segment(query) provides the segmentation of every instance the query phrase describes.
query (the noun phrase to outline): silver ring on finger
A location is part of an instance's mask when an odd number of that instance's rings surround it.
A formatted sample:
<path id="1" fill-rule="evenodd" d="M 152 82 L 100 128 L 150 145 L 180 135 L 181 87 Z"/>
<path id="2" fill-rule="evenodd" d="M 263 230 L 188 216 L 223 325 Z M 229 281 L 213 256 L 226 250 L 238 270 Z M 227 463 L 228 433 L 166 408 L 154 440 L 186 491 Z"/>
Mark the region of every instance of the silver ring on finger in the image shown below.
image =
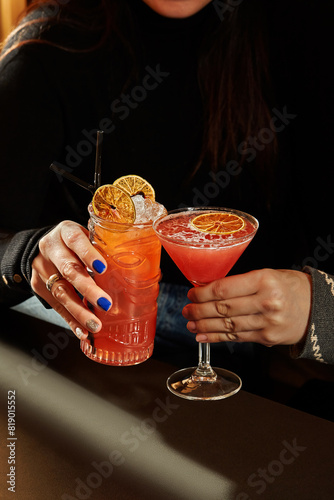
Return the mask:
<path id="1" fill-rule="evenodd" d="M 49 292 L 51 292 L 52 288 L 55 283 L 61 279 L 62 279 L 62 276 L 58 273 L 51 275 L 46 282 L 46 287 Z"/>

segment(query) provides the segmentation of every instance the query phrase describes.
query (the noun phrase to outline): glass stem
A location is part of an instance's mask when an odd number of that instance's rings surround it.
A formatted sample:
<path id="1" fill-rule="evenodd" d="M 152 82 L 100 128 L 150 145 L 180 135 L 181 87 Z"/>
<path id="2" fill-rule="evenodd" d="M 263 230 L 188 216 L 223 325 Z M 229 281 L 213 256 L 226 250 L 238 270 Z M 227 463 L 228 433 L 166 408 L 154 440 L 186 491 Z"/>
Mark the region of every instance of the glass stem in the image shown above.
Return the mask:
<path id="1" fill-rule="evenodd" d="M 199 343 L 199 361 L 198 366 L 194 373 L 194 376 L 197 377 L 203 378 L 209 377 L 207 378 L 212 378 L 216 377 L 216 375 L 210 364 L 210 344 L 208 343 Z"/>

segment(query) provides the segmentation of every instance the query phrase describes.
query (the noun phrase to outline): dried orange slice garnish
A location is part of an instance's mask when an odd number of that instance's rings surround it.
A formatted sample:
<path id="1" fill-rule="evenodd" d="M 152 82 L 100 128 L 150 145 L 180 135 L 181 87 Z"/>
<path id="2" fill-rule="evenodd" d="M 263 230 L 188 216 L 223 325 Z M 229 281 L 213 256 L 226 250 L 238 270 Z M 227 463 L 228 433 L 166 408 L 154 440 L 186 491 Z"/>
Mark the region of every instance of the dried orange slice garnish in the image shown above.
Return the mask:
<path id="1" fill-rule="evenodd" d="M 118 186 L 107 184 L 99 187 L 95 192 L 93 196 L 92 203 L 93 209 L 96 215 L 103 219 L 111 222 L 128 223 L 134 223 L 136 217 L 135 206 L 129 194 Z"/>
<path id="2" fill-rule="evenodd" d="M 191 221 L 191 225 L 196 229 L 202 232 L 225 235 L 231 234 L 241 230 L 245 224 L 244 220 L 240 217 L 234 214 L 221 212 L 214 212 L 212 213 L 205 213 L 197 216 Z"/>
<path id="3" fill-rule="evenodd" d="M 137 175 L 127 175 L 121 177 L 114 181 L 114 185 L 119 187 L 126 191 L 130 196 L 141 195 L 145 198 L 148 198 L 155 202 L 155 193 L 154 189 L 146 180 L 141 177 Z"/>

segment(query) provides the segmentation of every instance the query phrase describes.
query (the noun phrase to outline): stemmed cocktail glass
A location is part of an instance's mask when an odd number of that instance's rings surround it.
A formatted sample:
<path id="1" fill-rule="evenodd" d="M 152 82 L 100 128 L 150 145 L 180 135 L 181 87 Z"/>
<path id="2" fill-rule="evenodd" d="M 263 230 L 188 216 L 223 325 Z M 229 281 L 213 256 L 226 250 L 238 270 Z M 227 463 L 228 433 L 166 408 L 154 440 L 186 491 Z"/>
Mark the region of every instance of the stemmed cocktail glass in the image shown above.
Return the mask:
<path id="1" fill-rule="evenodd" d="M 156 220 L 153 227 L 164 248 L 187 279 L 195 286 L 202 286 L 226 275 L 252 240 L 258 228 L 258 221 L 250 215 L 240 211 L 218 207 L 190 207 L 172 211 Z M 167 386 L 171 392 L 182 398 L 194 400 L 213 400 L 226 398 L 236 393 L 240 390 L 242 382 L 238 375 L 221 368 L 212 368 L 210 364 L 210 343 L 199 343 L 199 363 L 197 367 L 185 368 L 174 373 L 167 379 Z M 225 233 L 214 221 L 220 219 L 225 221 Z"/>

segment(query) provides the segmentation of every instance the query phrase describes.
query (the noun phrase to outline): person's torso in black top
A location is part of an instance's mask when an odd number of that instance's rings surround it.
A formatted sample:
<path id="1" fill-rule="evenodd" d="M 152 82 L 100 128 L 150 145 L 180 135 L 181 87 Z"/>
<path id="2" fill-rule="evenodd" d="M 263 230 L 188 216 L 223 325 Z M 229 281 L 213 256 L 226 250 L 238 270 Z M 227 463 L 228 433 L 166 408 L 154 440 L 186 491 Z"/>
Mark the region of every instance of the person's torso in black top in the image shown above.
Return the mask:
<path id="1" fill-rule="evenodd" d="M 107 184 L 124 174 L 137 174 L 147 179 L 155 188 L 157 200 L 169 209 L 199 205 L 222 206 L 243 210 L 259 218 L 260 228 L 254 240 L 231 272 L 236 273 L 264 267 L 287 268 L 316 263 L 315 250 L 332 230 L 327 227 L 329 205 L 324 186 L 327 153 L 323 149 L 326 136 L 324 101 L 326 94 L 326 82 L 317 81 L 317 74 L 325 63 L 326 36 L 322 26 L 325 21 L 318 10 L 312 25 L 296 0 L 290 10 L 279 2 L 273 2 L 269 10 L 269 52 L 276 97 L 275 113 L 284 125 L 278 135 L 280 149 L 275 188 L 270 209 L 262 196 L 251 166 L 237 176 L 227 172 L 224 165 L 218 172 L 216 182 L 210 169 L 205 165 L 188 181 L 199 156 L 202 133 L 202 103 L 197 81 L 197 53 L 204 27 L 217 24 L 217 13 L 211 4 L 190 19 L 178 20 L 162 18 L 142 3 L 135 10 L 142 50 L 137 80 L 123 92 L 122 87 L 126 80 L 113 63 L 113 58 L 105 60 L 105 54 L 75 55 L 52 49 L 52 63 L 45 61 L 45 67 L 60 95 L 65 123 L 66 136 L 65 153 L 54 159 L 80 178 L 92 183 L 94 171 L 96 129 L 104 129 L 102 168 L 102 183 Z M 54 211 L 48 211 L 46 224 L 71 217 L 84 225 L 87 221 L 87 206 L 90 200 L 90 194 L 66 180 L 60 181 L 50 172 L 50 195 L 62 201 Z M 164 256 L 162 265 L 164 280 L 172 282 L 185 282 L 168 257 Z M 320 268 L 329 267 L 329 258 L 318 262 Z M 319 94 L 320 83 L 324 83 L 324 95 Z M 325 217 L 317 216 L 316 211 L 326 211 Z M 322 54 L 323 60 L 319 60 L 317 50 Z M 309 54 L 309 47 L 313 47 L 314 53 Z M 324 39 L 317 39 L 320 31 Z M 316 59 L 318 66 L 311 66 Z"/>

